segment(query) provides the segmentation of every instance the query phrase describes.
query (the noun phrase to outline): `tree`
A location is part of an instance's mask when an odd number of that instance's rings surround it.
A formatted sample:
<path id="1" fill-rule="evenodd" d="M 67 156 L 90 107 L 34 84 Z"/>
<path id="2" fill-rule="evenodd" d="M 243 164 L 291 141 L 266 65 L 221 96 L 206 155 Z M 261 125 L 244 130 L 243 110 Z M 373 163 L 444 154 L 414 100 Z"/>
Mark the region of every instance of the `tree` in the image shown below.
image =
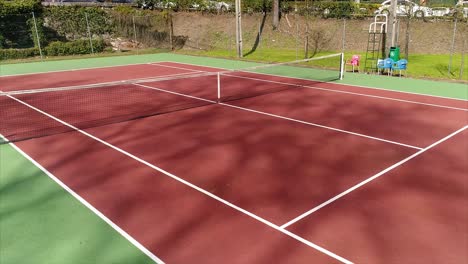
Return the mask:
<path id="1" fill-rule="evenodd" d="M 278 27 L 279 23 L 279 14 L 280 16 L 279 7 L 279 0 L 273 0 L 273 28 L 275 31 Z"/>

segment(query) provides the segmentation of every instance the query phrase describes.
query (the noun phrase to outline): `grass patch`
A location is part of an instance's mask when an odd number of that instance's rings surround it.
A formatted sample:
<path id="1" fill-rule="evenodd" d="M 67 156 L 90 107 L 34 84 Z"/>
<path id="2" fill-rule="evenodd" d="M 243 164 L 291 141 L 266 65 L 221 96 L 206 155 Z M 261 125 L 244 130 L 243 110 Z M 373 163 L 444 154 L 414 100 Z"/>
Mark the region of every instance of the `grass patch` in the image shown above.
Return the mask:
<path id="1" fill-rule="evenodd" d="M 450 59 L 450 54 L 415 54 L 409 56 L 409 60 L 407 76 L 413 78 L 440 80 L 446 80 L 468 82 L 468 62 L 466 58 L 464 63 L 463 74 L 460 79 L 461 54 L 454 54 L 452 58 L 452 66 L 449 74 L 448 67 Z M 275 62 L 286 62 L 305 58 L 303 50 L 299 50 L 272 48 L 264 48 L 262 47 L 252 52 L 249 48 L 243 51 L 244 55 L 243 61 L 264 62 L 272 63 Z M 13 64 L 44 61 L 55 61 L 75 59 L 98 58 L 114 57 L 118 56 L 151 54 L 168 52 L 168 50 L 160 49 L 143 49 L 141 50 L 135 50 L 120 52 L 109 52 L 96 54 L 48 57 L 41 59 L 37 57 L 24 59 L 10 60 L 3 60 L 1 64 Z M 223 49 L 203 50 L 191 49 L 189 50 L 180 50 L 175 53 L 181 54 L 233 59 L 237 59 L 236 49 Z M 339 51 L 321 51 L 314 53 L 311 50 L 308 57 L 315 57 L 337 53 Z M 361 70 L 363 70 L 365 55 L 364 53 L 350 51 L 345 53 L 345 58 L 348 59 L 354 54 L 361 54 Z M 324 67 L 335 67 L 336 61 L 323 62 Z"/>
<path id="2" fill-rule="evenodd" d="M 452 59 L 452 65 L 450 75 L 448 71 L 448 66 L 450 58 L 450 54 L 436 54 L 434 55 L 420 54 L 409 55 L 407 76 L 413 78 L 418 78 L 439 80 L 468 81 L 468 62 L 465 57 L 465 61 L 462 78 L 460 78 L 461 54 L 455 54 Z M 244 60 L 260 62 L 280 62 L 291 61 L 304 58 L 304 51 L 299 49 L 299 51 L 288 49 L 270 49 L 262 48 L 244 57 Z M 235 59 L 237 56 L 235 50 L 184 50 L 177 52 L 183 54 Z M 365 54 L 358 52 L 354 52 L 350 51 L 345 53 L 345 58 L 349 58 L 354 54 L 361 54 L 361 70 L 363 69 Z M 336 53 L 338 52 L 330 52 L 318 52 L 313 56 L 320 56 Z M 249 50 L 244 50 L 244 54 L 248 54 Z"/>

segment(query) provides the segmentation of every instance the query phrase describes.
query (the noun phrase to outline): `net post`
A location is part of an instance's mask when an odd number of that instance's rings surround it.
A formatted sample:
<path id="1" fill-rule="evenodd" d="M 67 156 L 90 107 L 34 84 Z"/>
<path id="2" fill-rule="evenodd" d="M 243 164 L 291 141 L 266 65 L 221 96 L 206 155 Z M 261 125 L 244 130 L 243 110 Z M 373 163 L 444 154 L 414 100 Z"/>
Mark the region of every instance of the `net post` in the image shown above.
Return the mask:
<path id="1" fill-rule="evenodd" d="M 345 64 L 344 59 L 344 53 L 341 53 L 340 56 L 340 72 L 339 79 L 342 80 L 343 80 L 344 74 L 344 68 Z"/>
<path id="2" fill-rule="evenodd" d="M 217 76 L 217 102 L 220 103 L 221 101 L 220 102 L 221 98 L 220 100 L 221 94 L 220 79 L 220 74 L 218 71 Z"/>

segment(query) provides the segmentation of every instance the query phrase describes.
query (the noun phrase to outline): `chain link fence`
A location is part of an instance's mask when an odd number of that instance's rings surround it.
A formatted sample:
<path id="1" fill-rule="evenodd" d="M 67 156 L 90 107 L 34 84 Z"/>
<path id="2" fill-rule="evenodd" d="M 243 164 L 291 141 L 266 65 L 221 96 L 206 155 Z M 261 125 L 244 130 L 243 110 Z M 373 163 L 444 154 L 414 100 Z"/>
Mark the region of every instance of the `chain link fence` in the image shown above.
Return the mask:
<path id="1" fill-rule="evenodd" d="M 30 57 L 76 55 L 104 52 L 121 52 L 132 51 L 136 53 L 149 49 L 204 51 L 209 51 L 213 55 L 236 57 L 235 17 L 231 7 L 221 12 L 207 12 L 203 11 L 183 12 L 138 10 L 133 8 L 119 9 L 104 9 L 93 7 L 62 6 L 45 8 L 40 13 L 6 14 L 0 12 L 0 59 L 4 60 Z M 242 17 L 243 50 L 245 59 L 273 61 L 270 55 L 278 50 L 281 54 L 274 58 L 300 59 L 337 52 L 355 53 L 365 57 L 368 35 L 368 28 L 372 18 L 373 9 L 362 10 L 363 4 L 322 4 L 311 1 L 289 2 L 288 6 L 283 4 L 279 28 L 273 30 L 271 25 L 272 17 L 268 6 L 244 6 Z M 464 58 L 468 33 L 468 23 L 466 19 L 459 20 L 453 19 L 439 20 L 430 22 L 412 17 L 399 17 L 397 45 L 401 48 L 402 57 L 406 58 L 411 54 L 449 54 Z M 463 68 L 459 64 L 459 59 L 453 60 L 447 62 L 448 67 L 440 70 L 455 76 L 459 70 L 463 76 Z M 368 7 L 376 4 L 369 3 Z"/>
<path id="2" fill-rule="evenodd" d="M 242 13 L 242 39 L 244 59 L 272 62 L 282 60 L 302 59 L 339 52 L 344 52 L 350 57 L 354 54 L 359 54 L 364 61 L 367 46 L 369 25 L 373 21 L 372 17 L 359 19 L 351 18 L 325 18 L 309 15 L 303 15 L 298 12 L 282 13 L 278 30 L 272 30 L 272 16 L 268 13 Z M 468 24 L 466 20 L 457 21 L 453 20 L 435 21 L 429 22 L 412 17 L 399 17 L 396 29 L 399 33 L 396 40 L 396 45 L 400 47 L 401 58 L 407 58 L 411 55 L 422 54 L 428 55 L 433 54 L 454 54 L 458 59 L 467 47 L 463 43 L 468 40 Z M 235 27 L 235 14 L 218 15 L 194 13 L 175 13 L 173 19 L 173 26 L 174 34 L 187 36 L 185 48 L 190 53 L 196 53 L 224 56 L 237 58 Z M 460 65 L 460 58 L 453 62 L 451 78 L 461 78 L 463 74 L 456 73 L 463 69 Z M 448 72 L 447 66 L 438 66 L 441 72 Z M 448 60 L 443 64 L 448 66 Z"/>
<path id="3" fill-rule="evenodd" d="M 37 47 L 41 46 L 39 32 L 37 28 L 37 21 L 33 13 L 29 14 L 9 14 L 0 16 L 0 59 L 7 57 L 14 59 L 26 57 L 41 56 L 41 50 Z"/>
<path id="4" fill-rule="evenodd" d="M 0 60 L 16 59 L 37 56 L 58 56 L 88 54 L 117 51 L 135 51 L 152 48 L 169 50 L 177 46 L 184 45 L 184 38 L 173 34 L 171 18 L 171 14 L 167 12 L 145 12 L 121 13 L 110 10 L 101 10 L 97 8 L 69 7 L 64 8 L 52 7 L 41 13 L 9 14 L 3 14 L 0 18 Z"/>

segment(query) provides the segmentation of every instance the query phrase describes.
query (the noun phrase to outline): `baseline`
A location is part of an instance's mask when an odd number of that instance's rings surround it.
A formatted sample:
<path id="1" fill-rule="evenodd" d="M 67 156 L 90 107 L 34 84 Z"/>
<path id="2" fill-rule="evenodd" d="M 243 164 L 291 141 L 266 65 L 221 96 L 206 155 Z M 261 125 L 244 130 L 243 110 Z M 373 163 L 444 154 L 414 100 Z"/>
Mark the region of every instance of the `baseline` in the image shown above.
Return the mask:
<path id="1" fill-rule="evenodd" d="M 310 86 L 310 88 L 322 89 L 332 91 L 339 92 L 344 90 L 338 90 L 330 88 L 319 87 L 315 85 L 310 85 L 311 82 L 315 83 L 319 82 L 324 84 L 328 86 L 332 85 L 334 88 L 339 87 L 339 89 L 354 89 L 364 89 L 369 92 L 376 92 L 381 91 L 390 94 L 395 95 L 399 94 L 419 97 L 423 101 L 428 101 L 423 98 L 425 98 L 430 101 L 436 99 L 442 99 L 450 101 L 458 101 L 463 103 L 468 102 L 467 100 L 442 96 L 424 94 L 393 90 L 382 88 L 361 86 L 357 85 L 353 85 L 336 83 L 324 83 L 321 81 L 316 81 L 316 80 L 297 77 L 291 77 L 274 74 L 264 73 L 260 73 L 244 72 L 250 74 L 264 76 L 277 77 L 283 80 L 286 79 L 286 83 L 290 80 L 295 80 L 305 82 L 304 86 Z M 175 64 L 197 66 L 201 68 L 204 67 L 195 64 L 172 62 Z M 384 99 L 399 99 L 404 100 L 406 99 L 393 97 L 385 96 L 378 96 Z M 372 94 L 354 92 L 354 94 L 363 96 L 367 96 Z M 224 71 L 227 71 L 223 68 L 218 68 Z M 414 100 L 406 100 L 409 101 L 418 102 Z M 184 67 L 180 67 L 180 69 L 184 69 Z M 439 105 L 438 103 L 433 105 Z M 454 108 L 460 108 L 459 106 Z M 239 71 L 242 72 L 242 69 Z M 431 104 L 430 102 L 427 104 Z"/>
<path id="2" fill-rule="evenodd" d="M 149 64 L 147 63 L 131 63 L 127 64 L 121 64 L 109 66 L 88 67 L 72 69 L 63 70 L 47 71 L 30 73 L 14 74 L 4 75 L 0 75 L 0 78 L 16 76 L 34 75 L 38 74 L 51 73 L 68 72 L 72 72 L 82 70 L 88 70 L 106 68 L 120 67 L 129 66 L 140 65 Z"/>
<path id="3" fill-rule="evenodd" d="M 32 90 L 34 89 L 64 87 L 107 83 L 112 82 L 117 82 L 148 79 L 160 77 L 175 76 L 182 76 L 188 74 L 194 74 L 193 70 L 168 68 L 163 66 L 150 66 L 147 64 L 140 64 L 136 65 L 131 65 L 91 69 L 57 72 L 40 73 L 29 76 L 16 76 L 4 77 L 2 80 L 2 87 L 4 91 Z"/>
<path id="4" fill-rule="evenodd" d="M 192 69 L 184 68 L 173 66 L 171 66 L 163 64 L 162 63 L 165 63 L 163 62 L 161 63 L 148 63 L 146 64 L 153 66 L 159 66 L 164 67 L 177 69 L 188 70 L 195 72 L 206 72 L 201 70 L 196 70 Z"/>
<path id="5" fill-rule="evenodd" d="M 380 96 L 374 95 L 364 94 L 353 92 L 338 90 L 329 89 L 316 86 L 296 84 L 276 81 L 264 79 L 233 75 L 229 74 L 225 74 L 223 75 L 232 77 L 252 80 L 270 83 L 281 84 L 281 85 L 292 86 L 300 88 L 314 89 L 328 92 L 341 93 L 367 97 L 376 98 L 401 102 L 423 105 L 435 107 L 444 108 L 455 110 L 465 111 L 468 112 L 468 108 L 463 108 L 453 107 L 435 104 L 426 103 L 408 100 L 399 99 L 395 98 Z"/>

